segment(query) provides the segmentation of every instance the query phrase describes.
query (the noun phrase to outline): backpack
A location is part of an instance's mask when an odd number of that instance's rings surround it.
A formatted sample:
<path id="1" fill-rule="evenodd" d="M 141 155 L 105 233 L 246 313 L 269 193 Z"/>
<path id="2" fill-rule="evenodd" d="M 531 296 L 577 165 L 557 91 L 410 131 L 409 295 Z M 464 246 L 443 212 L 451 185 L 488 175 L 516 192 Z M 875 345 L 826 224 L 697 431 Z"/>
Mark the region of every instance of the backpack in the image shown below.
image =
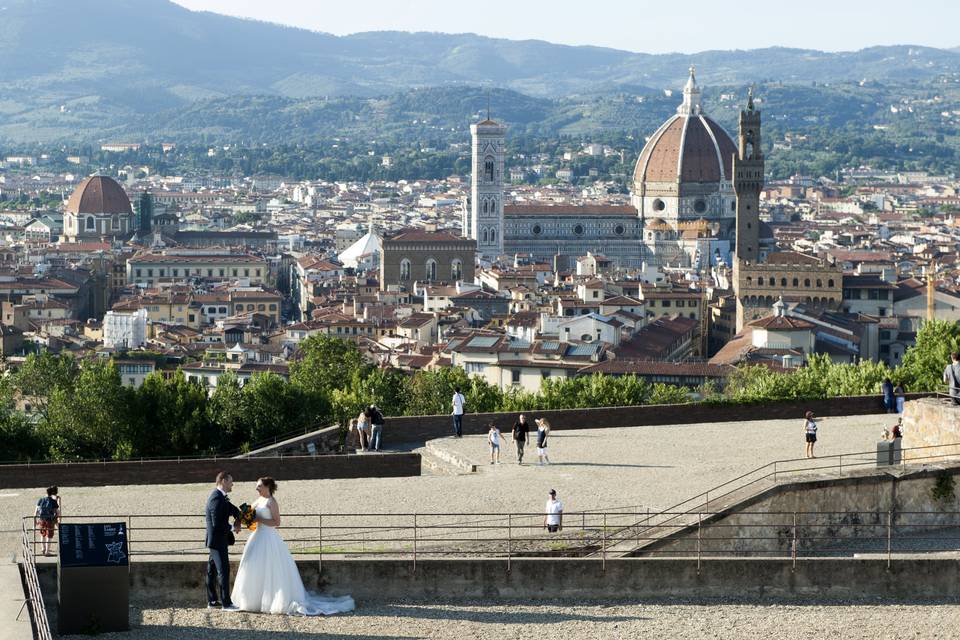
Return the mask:
<path id="1" fill-rule="evenodd" d="M 52 498 L 48 496 L 40 499 L 38 503 L 39 511 L 39 517 L 42 519 L 50 520 L 55 518 L 58 506 L 56 501 Z"/>

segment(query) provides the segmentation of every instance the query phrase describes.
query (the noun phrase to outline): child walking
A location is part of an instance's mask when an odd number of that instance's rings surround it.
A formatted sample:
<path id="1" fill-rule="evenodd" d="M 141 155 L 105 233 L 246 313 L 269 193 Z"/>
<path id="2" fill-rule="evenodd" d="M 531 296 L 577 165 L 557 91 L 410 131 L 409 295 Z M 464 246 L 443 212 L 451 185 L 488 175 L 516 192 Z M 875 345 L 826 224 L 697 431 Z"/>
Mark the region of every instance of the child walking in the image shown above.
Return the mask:
<path id="1" fill-rule="evenodd" d="M 535 420 L 537 425 L 537 452 L 539 461 L 538 465 L 549 464 L 551 463 L 547 454 L 547 441 L 550 430 L 550 425 L 546 418 L 542 418 Z"/>
<path id="2" fill-rule="evenodd" d="M 500 454 L 501 434 L 498 428 L 495 424 L 489 424 L 488 441 L 490 448 L 490 465 L 494 464 L 496 459 L 496 463 L 500 463 Z"/>

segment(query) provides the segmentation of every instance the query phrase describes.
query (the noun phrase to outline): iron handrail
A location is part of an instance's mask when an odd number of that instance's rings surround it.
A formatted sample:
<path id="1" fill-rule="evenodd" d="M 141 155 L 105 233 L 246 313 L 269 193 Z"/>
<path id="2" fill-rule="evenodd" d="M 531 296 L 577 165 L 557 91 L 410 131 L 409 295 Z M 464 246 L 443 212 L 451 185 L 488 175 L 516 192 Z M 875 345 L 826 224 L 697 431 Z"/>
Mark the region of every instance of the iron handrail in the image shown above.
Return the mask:
<path id="1" fill-rule="evenodd" d="M 53 636 L 47 616 L 37 573 L 33 547 L 31 541 L 32 526 L 28 531 L 26 517 L 22 523 L 21 534 L 21 558 L 27 597 L 21 610 L 21 614 L 24 606 L 28 609 L 35 638 L 39 640 L 52 640 Z"/>

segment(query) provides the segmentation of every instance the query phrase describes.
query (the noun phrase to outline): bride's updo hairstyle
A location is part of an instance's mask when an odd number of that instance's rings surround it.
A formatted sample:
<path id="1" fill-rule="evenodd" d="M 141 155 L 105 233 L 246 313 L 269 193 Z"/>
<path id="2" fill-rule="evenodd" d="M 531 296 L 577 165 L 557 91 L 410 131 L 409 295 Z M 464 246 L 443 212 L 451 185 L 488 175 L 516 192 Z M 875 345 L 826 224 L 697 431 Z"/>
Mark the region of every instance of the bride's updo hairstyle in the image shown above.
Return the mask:
<path id="1" fill-rule="evenodd" d="M 277 484 L 275 480 L 271 477 L 262 477 L 258 479 L 260 483 L 269 490 L 271 496 L 275 494 L 277 489 Z"/>

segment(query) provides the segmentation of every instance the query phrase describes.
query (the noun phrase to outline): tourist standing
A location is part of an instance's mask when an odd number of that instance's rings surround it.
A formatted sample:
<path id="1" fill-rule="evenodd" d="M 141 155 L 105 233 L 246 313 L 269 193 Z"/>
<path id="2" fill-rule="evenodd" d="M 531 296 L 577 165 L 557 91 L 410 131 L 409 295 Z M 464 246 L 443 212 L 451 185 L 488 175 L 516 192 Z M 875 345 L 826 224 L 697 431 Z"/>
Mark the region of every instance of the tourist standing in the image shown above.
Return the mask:
<path id="1" fill-rule="evenodd" d="M 501 432 L 495 424 L 491 423 L 489 426 L 488 435 L 488 441 L 490 449 L 490 463 L 494 465 L 496 457 L 496 463 L 500 463 Z"/>
<path id="2" fill-rule="evenodd" d="M 882 397 L 885 408 L 888 413 L 892 413 L 895 411 L 896 407 L 893 382 L 888 377 L 883 379 L 881 386 Z"/>
<path id="3" fill-rule="evenodd" d="M 806 458 L 815 458 L 814 451 L 814 446 L 817 440 L 817 431 L 818 427 L 817 423 L 814 419 L 814 413 L 811 411 L 807 411 L 805 415 L 804 428 L 806 444 Z"/>
<path id="4" fill-rule="evenodd" d="M 370 426 L 370 440 L 368 450 L 371 448 L 375 451 L 379 452 L 381 448 L 383 427 L 385 420 L 383 415 L 379 408 L 374 405 L 370 405 L 368 409 L 367 415 Z"/>
<path id="5" fill-rule="evenodd" d="M 544 522 L 544 527 L 548 532 L 553 533 L 562 530 L 562 524 L 563 506 L 560 500 L 557 499 L 555 489 L 549 490 L 549 497 L 546 503 Z"/>
<path id="6" fill-rule="evenodd" d="M 520 414 L 517 422 L 513 425 L 512 434 L 512 438 L 516 447 L 518 463 L 522 465 L 525 445 L 529 434 L 529 427 L 524 414 Z"/>
<path id="7" fill-rule="evenodd" d="M 462 438 L 462 418 L 465 411 L 465 398 L 458 387 L 456 387 L 452 400 L 452 412 L 453 418 L 454 436 L 458 438 Z"/>
<path id="8" fill-rule="evenodd" d="M 48 556 L 55 529 L 61 518 L 61 504 L 57 486 L 47 487 L 46 495 L 38 501 L 35 512 L 35 528 L 39 528 L 41 539 L 41 551 L 43 556 Z"/>
<path id="9" fill-rule="evenodd" d="M 949 384 L 949 393 L 954 404 L 960 405 L 960 355 L 956 352 L 951 352 L 951 363 L 946 366 L 943 373 L 943 382 Z"/>
<path id="10" fill-rule="evenodd" d="M 550 463 L 547 453 L 547 442 L 550 430 L 550 424 L 545 418 L 541 418 L 534 421 L 537 423 L 537 450 L 539 465 L 550 464 Z"/>
<path id="11" fill-rule="evenodd" d="M 361 411 L 356 420 L 356 427 L 358 438 L 360 451 L 366 451 L 369 447 L 369 420 L 365 411 Z"/>
<path id="12" fill-rule="evenodd" d="M 897 414 L 902 414 L 903 412 L 905 400 L 905 392 L 906 394 L 905 386 L 902 381 L 898 381 L 898 382 L 894 389 L 895 401 L 895 406 Z"/>

